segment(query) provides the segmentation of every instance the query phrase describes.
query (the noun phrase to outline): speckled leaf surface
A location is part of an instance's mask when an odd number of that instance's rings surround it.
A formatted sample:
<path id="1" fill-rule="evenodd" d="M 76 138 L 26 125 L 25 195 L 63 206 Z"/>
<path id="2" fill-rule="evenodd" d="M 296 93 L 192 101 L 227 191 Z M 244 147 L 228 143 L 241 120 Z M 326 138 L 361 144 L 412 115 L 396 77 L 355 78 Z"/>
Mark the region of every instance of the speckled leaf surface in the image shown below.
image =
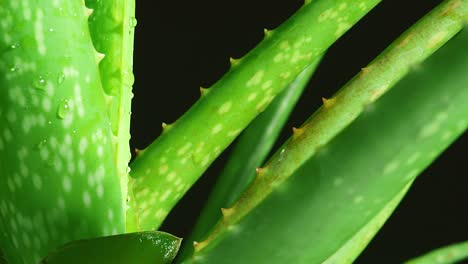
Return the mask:
<path id="1" fill-rule="evenodd" d="M 231 208 L 223 209 L 223 218 L 212 231 L 207 239 L 196 245 L 196 250 L 201 250 L 226 231 L 228 227 L 233 226 L 273 191 L 275 186 L 280 185 L 298 170 L 302 164 L 313 156 L 331 140 L 358 117 L 368 105 L 372 104 L 384 94 L 413 67 L 418 67 L 421 62 L 429 56 L 463 27 L 463 18 L 468 12 L 468 2 L 457 0 L 446 0 L 405 32 L 358 74 L 347 83 L 332 98 L 323 100 L 324 104 L 299 128 L 293 131 L 293 135 L 270 159 L 263 168 L 257 170 L 257 176 L 255 180 Z"/>
<path id="2" fill-rule="evenodd" d="M 222 216 L 220 208 L 226 208 L 232 205 L 239 197 L 251 181 L 255 179 L 255 169 L 261 166 L 266 159 L 278 137 L 284 125 L 297 101 L 306 87 L 313 73 L 319 64 L 319 59 L 317 62 L 306 68 L 284 91 L 279 94 L 263 113 L 260 114 L 247 128 L 240 136 L 222 172 L 219 176 L 211 194 L 208 198 L 206 203 L 198 218 L 197 222 L 190 236 L 184 240 L 187 242 L 182 248 L 182 252 L 187 254 L 193 250 L 192 242 L 203 238 L 203 237 L 216 223 Z"/>
<path id="3" fill-rule="evenodd" d="M 3 1 L 0 7 L 1 29 L 0 46 L 0 164 L 0 234 L 0 243 L 10 264 L 25 263 L 36 263 L 51 250 L 68 241 L 125 232 L 124 214 L 120 186 L 113 158 L 112 135 L 105 103 L 105 95 L 101 85 L 97 64 L 96 53 L 90 38 L 87 21 L 89 12 L 82 1 L 55 0 L 51 1 L 28 0 L 24 1 Z"/>
<path id="4" fill-rule="evenodd" d="M 373 104 L 369 104 L 358 118 L 331 141 L 320 149 L 317 154 L 305 162 L 293 176 L 280 185 L 275 186 L 274 190 L 264 201 L 237 224 L 228 227 L 224 238 L 208 245 L 189 259 L 188 263 L 321 263 L 334 254 L 376 215 L 449 145 L 468 128 L 468 90 L 464 88 L 468 82 L 466 71 L 468 67 L 468 34 L 466 30 L 457 36 Z"/>
<path id="5" fill-rule="evenodd" d="M 43 264 L 101 264 L 105 263 L 120 264 L 130 264 L 134 263 L 143 264 L 170 264 L 174 258 L 180 245 L 181 239 L 163 232 L 151 232 L 132 233 L 86 240 L 81 240 L 72 242 L 54 251 L 41 262 Z"/>
<path id="6" fill-rule="evenodd" d="M 142 230 L 157 229 L 169 212 L 177 202 L 216 158 L 257 115 L 264 110 L 275 97 L 279 93 L 304 69 L 318 58 L 342 35 L 376 5 L 381 1 L 377 0 L 362 0 L 351 3 L 347 0 L 317 0 L 307 2 L 291 17 L 276 29 L 266 32 L 265 39 L 245 56 L 237 60 L 233 60 L 231 69 L 217 82 L 203 93 L 202 98 L 174 123 L 165 127 L 163 134 L 155 141 L 141 152 L 131 165 L 132 170 L 131 175 L 134 179 L 133 186 L 133 204 Z"/>

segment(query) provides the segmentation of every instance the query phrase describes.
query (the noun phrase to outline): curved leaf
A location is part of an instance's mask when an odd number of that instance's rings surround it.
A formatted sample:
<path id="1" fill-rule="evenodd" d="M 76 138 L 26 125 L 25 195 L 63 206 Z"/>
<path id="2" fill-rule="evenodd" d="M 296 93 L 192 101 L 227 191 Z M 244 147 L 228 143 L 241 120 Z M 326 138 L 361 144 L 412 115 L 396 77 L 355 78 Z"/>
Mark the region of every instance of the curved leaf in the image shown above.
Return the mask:
<path id="1" fill-rule="evenodd" d="M 166 233 L 160 232 L 142 232 L 140 233 L 133 233 L 71 242 L 61 247 L 42 260 L 41 264 L 84 264 L 101 264 L 105 263 L 120 264 L 129 264 L 133 263 L 144 264 L 170 264 L 176 255 L 180 245 L 181 239 Z"/>
<path id="2" fill-rule="evenodd" d="M 348 4 L 349 0 L 316 0 L 306 2 L 294 15 L 276 29 L 267 32 L 263 41 L 241 59 L 232 61 L 232 68 L 208 90 L 204 90 L 202 98 L 178 120 L 173 124 L 164 126 L 164 133 L 149 146 L 141 152 L 131 165 L 133 181 L 133 204 L 140 225 L 143 230 L 157 229 L 172 208 L 215 159 L 257 115 L 265 109 L 273 99 L 301 72 L 319 57 L 342 35 L 381 0 L 360 0 L 358 4 Z"/>
<path id="3" fill-rule="evenodd" d="M 241 135 L 236 144 L 222 173 L 218 178 L 216 183 L 205 205 L 189 238 L 185 238 L 187 243 L 183 248 L 182 252 L 187 253 L 193 250 L 191 243 L 195 240 L 202 239 L 205 234 L 211 229 L 222 216 L 220 208 L 226 208 L 232 205 L 238 198 L 248 185 L 255 177 L 255 169 L 262 165 L 274 144 L 289 115 L 306 86 L 312 75 L 318 65 L 318 61 L 307 68 L 280 94 L 279 94 L 263 113 L 260 114 L 247 128 Z"/>
<path id="4" fill-rule="evenodd" d="M 450 245 L 434 250 L 421 256 L 405 262 L 405 264 L 435 264 L 433 263 L 442 264 L 449 264 L 456 263 L 463 260 L 468 259 L 468 241 L 463 242 Z"/>
<path id="5" fill-rule="evenodd" d="M 468 32 L 464 30 L 445 46 L 373 104 L 369 104 L 361 115 L 332 140 L 321 148 L 316 155 L 309 159 L 287 180 L 280 185 L 276 185 L 272 193 L 240 221 L 230 226 L 228 221 L 219 223 L 227 230 L 200 248 L 186 263 L 321 263 L 329 258 L 366 225 L 425 168 L 468 127 L 468 89 L 465 89 L 468 78 L 466 71 L 468 67 Z"/>

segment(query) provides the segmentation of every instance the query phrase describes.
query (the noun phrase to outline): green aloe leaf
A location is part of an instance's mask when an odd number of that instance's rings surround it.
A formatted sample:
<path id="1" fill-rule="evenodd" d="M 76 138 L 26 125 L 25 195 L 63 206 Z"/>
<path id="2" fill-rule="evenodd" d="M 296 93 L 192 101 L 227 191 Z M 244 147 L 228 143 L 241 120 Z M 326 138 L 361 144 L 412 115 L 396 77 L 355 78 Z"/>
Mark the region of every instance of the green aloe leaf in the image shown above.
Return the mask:
<path id="1" fill-rule="evenodd" d="M 132 86 L 134 81 L 134 77 L 132 73 L 133 65 L 133 55 L 134 33 L 137 22 L 135 16 L 135 0 L 86 0 L 86 5 L 93 11 L 88 20 L 90 31 L 94 46 L 99 53 L 100 59 L 99 68 L 101 83 L 106 95 L 107 112 L 110 118 L 111 127 L 114 138 L 112 142 L 114 146 L 115 155 L 113 155 L 119 176 L 122 193 L 122 207 L 126 206 L 128 174 L 128 166 L 131 156 L 129 145 L 130 135 L 130 119 L 132 92 Z M 130 214 L 127 224 L 127 231 L 134 231 L 136 228 L 132 226 L 134 222 L 133 215 Z"/>
<path id="2" fill-rule="evenodd" d="M 52 249 L 69 241 L 125 232 L 125 213 L 119 177 L 114 158 L 115 149 L 113 145 L 114 139 L 106 104 L 108 97 L 102 86 L 98 64 L 101 58 L 93 45 L 89 30 L 88 20 L 90 11 L 82 1 L 55 0 L 51 1 L 3 1 L 0 6 L 0 30 L 2 34 L 0 41 L 0 165 L 0 241 L 6 258 L 10 264 L 25 263 L 36 263 Z"/>
<path id="3" fill-rule="evenodd" d="M 462 242 L 450 245 L 434 250 L 419 257 L 410 260 L 404 263 L 407 264 L 431 264 L 435 263 L 440 264 L 448 264 L 457 263 L 463 260 L 468 259 L 468 241 L 464 241 L 466 242 Z"/>
<path id="4" fill-rule="evenodd" d="M 405 195 L 412 184 L 412 182 L 410 182 L 385 206 L 364 226 L 352 237 L 337 250 L 337 251 L 322 263 L 327 264 L 352 263 L 366 247 L 372 239 L 382 227 L 386 221 L 391 215 Z"/>
<path id="5" fill-rule="evenodd" d="M 254 263 L 320 263 L 330 258 L 364 227 L 400 192 L 451 143 L 468 128 L 468 90 L 464 88 L 468 82 L 466 71 L 468 67 L 468 52 L 466 48 L 468 34 L 465 30 L 378 100 L 367 105 L 364 112 L 353 122 L 328 143 L 323 146 L 285 181 L 280 184 L 271 183 L 272 191 L 258 206 L 237 223 L 228 221 L 236 211 L 227 211 L 217 230 L 208 239 L 197 245 L 195 255 L 186 261 L 196 263 Z M 282 247 L 283 240 L 288 246 Z"/>
<path id="6" fill-rule="evenodd" d="M 258 116 L 247 128 L 241 135 L 222 173 L 218 178 L 216 183 L 199 217 L 190 238 L 185 239 L 189 242 L 200 239 L 211 229 L 222 216 L 220 208 L 225 208 L 231 206 L 238 198 L 248 185 L 255 177 L 255 169 L 261 166 L 266 159 L 293 108 L 307 85 L 312 75 L 319 63 L 317 62 L 306 68 L 282 93 L 278 95 L 265 111 Z M 194 248 L 190 245 L 186 244 L 188 252 Z"/>
<path id="7" fill-rule="evenodd" d="M 204 91 L 201 99 L 174 124 L 166 125 L 163 134 L 140 154 L 131 165 L 132 170 L 131 175 L 134 179 L 132 185 L 133 191 L 132 202 L 140 227 L 144 230 L 157 229 L 170 210 L 216 158 L 257 115 L 264 110 L 273 99 L 302 71 L 324 53 L 327 48 L 332 44 L 380 1 L 376 0 L 362 0 L 355 4 L 349 4 L 349 0 L 317 0 L 307 2 L 289 19 L 275 30 L 267 31 L 265 39 L 254 49 L 241 59 L 232 61 L 232 66 L 229 72 L 209 89 Z"/>
<path id="8" fill-rule="evenodd" d="M 298 170 L 302 164 L 313 156 L 341 131 L 361 114 L 367 105 L 372 104 L 385 93 L 412 68 L 429 56 L 462 28 L 464 16 L 468 13 L 468 1 L 449 0 L 444 2 L 419 21 L 403 34 L 356 76 L 351 80 L 330 99 L 324 99 L 324 105 L 312 115 L 301 128 L 295 130 L 292 137 L 284 145 L 267 163 L 264 168 L 258 170 L 256 179 L 232 208 L 222 210 L 224 217 L 206 240 L 196 246 L 197 250 L 201 250 L 226 231 L 228 227 L 233 226 L 273 191 L 276 186 L 280 185 Z"/>
<path id="9" fill-rule="evenodd" d="M 149 232 L 133 233 L 71 242 L 61 247 L 42 260 L 42 264 L 84 264 L 100 264 L 104 263 L 121 264 L 128 264 L 132 263 L 145 264 L 170 264 L 176 255 L 180 245 L 181 239 L 166 233 L 165 232 Z"/>

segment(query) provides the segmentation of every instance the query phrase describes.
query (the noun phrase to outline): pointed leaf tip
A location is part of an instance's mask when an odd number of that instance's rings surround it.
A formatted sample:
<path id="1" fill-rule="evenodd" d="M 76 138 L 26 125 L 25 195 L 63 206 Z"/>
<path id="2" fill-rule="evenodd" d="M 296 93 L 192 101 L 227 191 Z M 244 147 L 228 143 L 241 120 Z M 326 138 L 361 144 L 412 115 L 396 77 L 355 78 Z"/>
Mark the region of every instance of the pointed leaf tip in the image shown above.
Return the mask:
<path id="1" fill-rule="evenodd" d="M 165 133 L 170 130 L 173 126 L 173 124 L 168 124 L 164 122 L 162 122 L 162 125 L 163 133 Z"/>
<path id="2" fill-rule="evenodd" d="M 265 172 L 265 168 L 262 168 L 258 167 L 257 169 L 256 167 L 256 172 L 257 176 L 258 176 L 264 173 Z"/>
<path id="3" fill-rule="evenodd" d="M 266 37 L 271 36 L 272 32 L 273 34 L 272 30 L 270 30 L 266 28 L 264 28 L 264 36 Z"/>
<path id="4" fill-rule="evenodd" d="M 208 94 L 210 90 L 208 88 L 200 87 L 199 90 L 202 97 Z"/>
<path id="5" fill-rule="evenodd" d="M 240 62 L 241 59 L 236 59 L 232 57 L 229 58 L 229 59 L 231 67 L 237 66 Z"/>
<path id="6" fill-rule="evenodd" d="M 135 150 L 135 153 L 138 157 L 141 153 L 141 150 L 137 148 L 133 149 Z"/>
<path id="7" fill-rule="evenodd" d="M 326 108 L 328 108 L 332 106 L 335 102 L 335 98 L 331 98 L 329 99 L 322 97 L 323 106 Z"/>
<path id="8" fill-rule="evenodd" d="M 105 55 L 106 54 L 101 53 L 97 51 L 96 50 L 95 55 L 96 61 L 98 64 L 104 59 Z"/>
<path id="9" fill-rule="evenodd" d="M 292 127 L 293 137 L 296 138 L 300 136 L 304 131 L 304 130 L 305 129 L 301 128 Z"/>
<path id="10" fill-rule="evenodd" d="M 86 8 L 86 14 L 88 17 L 91 16 L 91 15 L 94 11 L 94 9 Z"/>

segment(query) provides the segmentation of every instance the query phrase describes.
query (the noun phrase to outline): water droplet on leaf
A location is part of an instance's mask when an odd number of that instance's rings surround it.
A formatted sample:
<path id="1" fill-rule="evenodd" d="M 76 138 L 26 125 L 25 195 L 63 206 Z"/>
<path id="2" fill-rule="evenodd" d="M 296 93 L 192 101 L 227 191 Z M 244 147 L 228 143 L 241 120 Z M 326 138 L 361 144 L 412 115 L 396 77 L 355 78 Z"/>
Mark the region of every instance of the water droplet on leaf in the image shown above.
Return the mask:
<path id="1" fill-rule="evenodd" d="M 65 79 L 65 75 L 62 73 L 60 74 L 59 75 L 57 81 L 57 82 L 59 85 L 63 83 Z"/>
<path id="2" fill-rule="evenodd" d="M 130 27 L 134 28 L 135 26 L 136 28 L 137 23 L 137 19 L 135 17 L 131 17 L 130 20 L 130 24 L 129 22 Z"/>
<path id="3" fill-rule="evenodd" d="M 10 46 L 12 50 L 13 49 L 16 49 L 20 47 L 20 44 L 19 43 L 15 43 Z"/>
<path id="4" fill-rule="evenodd" d="M 70 111 L 69 102 L 68 100 L 62 100 L 62 101 L 59 105 L 57 111 L 57 117 L 61 119 L 64 119 L 69 112 Z"/>
<path id="5" fill-rule="evenodd" d="M 37 151 L 41 149 L 46 146 L 47 142 L 47 141 L 48 140 L 44 139 L 40 141 L 38 141 L 40 142 L 36 144 L 34 148 Z"/>
<path id="6" fill-rule="evenodd" d="M 124 71 L 123 76 L 123 83 L 130 86 L 134 84 L 135 78 L 134 80 L 134 76 L 131 70 L 129 71 Z"/>
<path id="7" fill-rule="evenodd" d="M 46 81 L 43 76 L 39 76 L 38 79 L 35 80 L 34 85 L 35 88 L 42 90 L 45 88 L 46 82 Z"/>

